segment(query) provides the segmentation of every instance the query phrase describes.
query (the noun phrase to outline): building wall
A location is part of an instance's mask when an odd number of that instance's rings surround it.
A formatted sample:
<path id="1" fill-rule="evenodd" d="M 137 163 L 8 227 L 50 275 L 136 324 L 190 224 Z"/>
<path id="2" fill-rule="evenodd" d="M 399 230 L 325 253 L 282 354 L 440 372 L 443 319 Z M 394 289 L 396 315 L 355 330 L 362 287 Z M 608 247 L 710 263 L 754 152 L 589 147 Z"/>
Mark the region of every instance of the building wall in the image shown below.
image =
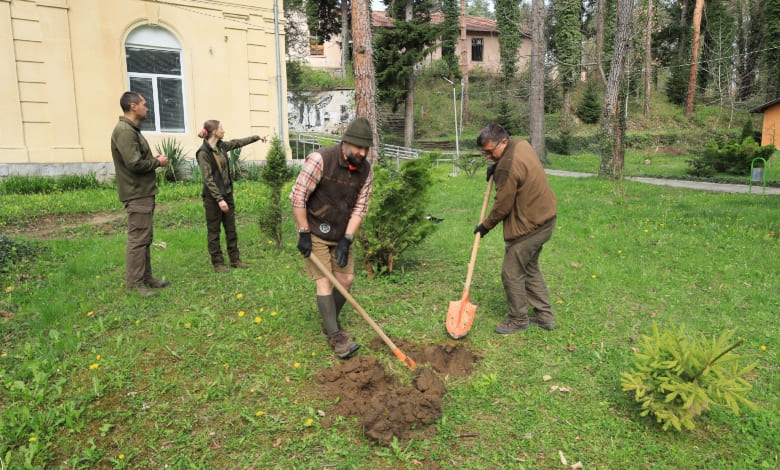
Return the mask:
<path id="1" fill-rule="evenodd" d="M 114 174 L 110 150 L 110 135 L 121 111 L 118 99 L 129 86 L 125 56 L 125 40 L 135 27 L 142 25 L 162 26 L 181 43 L 185 126 L 184 133 L 145 133 L 152 147 L 168 136 L 181 141 L 191 159 L 200 143 L 197 134 L 206 119 L 219 119 L 226 129 L 226 139 L 251 135 L 287 135 L 278 125 L 287 123 L 285 102 L 279 110 L 277 94 L 286 95 L 285 64 L 281 63 L 282 89 L 278 91 L 273 9 L 273 1 L 191 0 L 187 2 L 162 0 L 0 0 L 0 56 L 8 59 L 0 69 L 0 95 L 4 104 L 0 119 L 0 178 L 14 174 L 47 175 L 53 172 L 75 173 L 89 171 Z M 246 148 L 241 156 L 248 160 L 263 160 L 271 145 L 258 142 Z M 284 47 L 283 23 L 279 27 L 282 52 Z"/>
<path id="2" fill-rule="evenodd" d="M 761 145 L 763 146 L 773 144 L 776 148 L 780 148 L 780 102 L 766 109 L 763 114 L 762 137 Z"/>

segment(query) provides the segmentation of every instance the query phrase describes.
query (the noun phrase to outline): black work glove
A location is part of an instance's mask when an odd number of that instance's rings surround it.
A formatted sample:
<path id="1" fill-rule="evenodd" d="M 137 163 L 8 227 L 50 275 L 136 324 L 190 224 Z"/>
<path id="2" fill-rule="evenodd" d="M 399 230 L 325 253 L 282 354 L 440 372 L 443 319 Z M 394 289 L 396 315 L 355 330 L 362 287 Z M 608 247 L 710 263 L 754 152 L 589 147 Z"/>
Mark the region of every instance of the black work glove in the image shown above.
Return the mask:
<path id="1" fill-rule="evenodd" d="M 488 165 L 486 173 L 486 181 L 490 181 L 491 178 L 494 174 L 496 169 L 497 163 L 493 163 L 493 164 Z"/>
<path id="2" fill-rule="evenodd" d="M 310 256 L 312 249 L 311 232 L 300 232 L 299 235 L 299 240 L 297 246 L 298 250 L 300 251 L 304 258 L 306 258 Z"/>
<path id="3" fill-rule="evenodd" d="M 337 264 L 342 268 L 346 266 L 348 262 L 349 254 L 349 249 L 352 242 L 346 238 L 342 238 L 342 239 L 337 246 L 335 251 Z"/>
<path id="4" fill-rule="evenodd" d="M 481 223 L 476 226 L 476 227 L 473 233 L 475 234 L 478 233 L 480 234 L 480 238 L 484 237 L 489 231 L 489 229 L 485 228 L 483 224 Z"/>

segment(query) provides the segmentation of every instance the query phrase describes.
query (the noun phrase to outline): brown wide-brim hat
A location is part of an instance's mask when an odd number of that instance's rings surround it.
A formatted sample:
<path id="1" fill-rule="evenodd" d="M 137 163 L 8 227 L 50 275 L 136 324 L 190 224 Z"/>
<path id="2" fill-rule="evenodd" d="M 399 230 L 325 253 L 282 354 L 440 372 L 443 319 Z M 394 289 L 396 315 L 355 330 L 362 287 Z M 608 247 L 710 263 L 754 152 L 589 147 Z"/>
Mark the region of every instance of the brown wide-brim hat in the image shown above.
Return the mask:
<path id="1" fill-rule="evenodd" d="M 358 117 L 350 123 L 342 137 L 342 141 L 361 147 L 371 147 L 373 144 L 373 133 L 369 121 L 364 117 Z"/>

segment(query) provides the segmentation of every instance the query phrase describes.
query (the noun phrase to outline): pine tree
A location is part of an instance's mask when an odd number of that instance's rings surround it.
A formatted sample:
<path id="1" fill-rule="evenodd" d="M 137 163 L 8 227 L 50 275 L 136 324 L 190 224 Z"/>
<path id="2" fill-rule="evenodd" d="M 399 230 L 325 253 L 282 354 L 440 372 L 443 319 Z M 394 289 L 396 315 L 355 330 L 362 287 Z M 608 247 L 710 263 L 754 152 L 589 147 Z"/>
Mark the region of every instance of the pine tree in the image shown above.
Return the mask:
<path id="1" fill-rule="evenodd" d="M 573 0 L 556 0 L 553 5 L 556 21 L 554 27 L 554 53 L 557 59 L 560 84 L 563 92 L 563 114 L 569 116 L 571 104 L 570 100 L 571 91 L 579 80 L 580 62 L 582 47 L 581 19 L 582 15 L 580 2 Z"/>
<path id="2" fill-rule="evenodd" d="M 499 33 L 499 43 L 502 75 L 505 80 L 509 80 L 513 78 L 517 71 L 517 57 L 521 41 L 520 28 L 520 15 L 519 2 L 512 0 L 496 0 L 495 6 L 497 21 L 497 26 Z"/>
<path id="3" fill-rule="evenodd" d="M 577 116 L 584 122 L 590 124 L 594 124 L 598 122 L 601 114 L 601 104 L 599 96 L 597 92 L 595 83 L 591 80 L 589 81 L 584 93 L 582 100 L 577 111 Z"/>

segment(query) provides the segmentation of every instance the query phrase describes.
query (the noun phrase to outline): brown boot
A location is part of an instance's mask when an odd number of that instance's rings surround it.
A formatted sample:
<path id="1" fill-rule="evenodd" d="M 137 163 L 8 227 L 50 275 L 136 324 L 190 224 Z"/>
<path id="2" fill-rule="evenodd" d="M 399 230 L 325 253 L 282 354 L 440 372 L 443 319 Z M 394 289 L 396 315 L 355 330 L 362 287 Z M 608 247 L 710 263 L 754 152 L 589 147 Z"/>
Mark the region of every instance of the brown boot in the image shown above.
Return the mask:
<path id="1" fill-rule="evenodd" d="M 240 260 L 239 260 L 235 262 L 231 262 L 230 266 L 233 268 L 240 268 L 245 269 L 250 267 L 250 265 Z"/>
<path id="2" fill-rule="evenodd" d="M 341 329 L 329 336 L 328 341 L 334 352 L 335 355 L 341 359 L 345 359 L 347 358 L 359 349 L 360 345 L 349 340 L 346 334 Z"/>
<path id="3" fill-rule="evenodd" d="M 217 264 L 215 265 L 214 266 L 214 270 L 218 273 L 225 273 L 229 272 L 229 271 L 228 267 L 224 264 Z"/>
<path id="4" fill-rule="evenodd" d="M 131 287 L 126 290 L 126 294 L 136 294 L 141 297 L 146 298 L 152 297 L 159 296 L 159 292 L 151 289 L 143 284 L 139 284 Z"/>
<path id="5" fill-rule="evenodd" d="M 158 289 L 162 289 L 167 288 L 171 284 L 169 280 L 160 280 L 155 278 L 151 278 L 146 280 L 145 281 L 145 285 L 149 287 Z"/>

